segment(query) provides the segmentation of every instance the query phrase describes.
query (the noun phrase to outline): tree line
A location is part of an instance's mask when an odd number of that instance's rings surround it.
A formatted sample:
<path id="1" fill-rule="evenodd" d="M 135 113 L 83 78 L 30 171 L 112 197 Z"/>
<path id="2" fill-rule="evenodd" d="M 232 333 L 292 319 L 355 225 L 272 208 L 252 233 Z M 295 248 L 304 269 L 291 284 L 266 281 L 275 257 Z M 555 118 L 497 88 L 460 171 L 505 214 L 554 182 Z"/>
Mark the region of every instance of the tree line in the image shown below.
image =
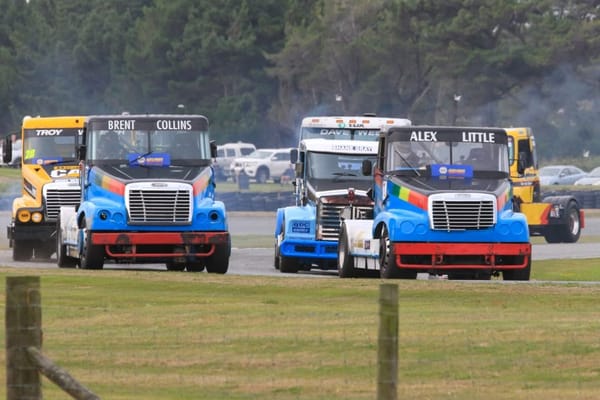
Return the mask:
<path id="1" fill-rule="evenodd" d="M 532 126 L 542 158 L 580 156 L 584 151 L 600 155 L 598 87 L 600 83 L 599 1 L 583 0 L 231 0 L 0 0 L 0 106 L 0 128 L 3 132 L 18 131 L 24 115 L 81 115 L 115 113 L 200 113 L 210 118 L 213 137 L 220 143 L 242 140 L 261 146 L 293 146 L 301 117 L 314 115 L 375 113 L 382 116 L 409 118 L 416 124 L 507 126 Z"/>

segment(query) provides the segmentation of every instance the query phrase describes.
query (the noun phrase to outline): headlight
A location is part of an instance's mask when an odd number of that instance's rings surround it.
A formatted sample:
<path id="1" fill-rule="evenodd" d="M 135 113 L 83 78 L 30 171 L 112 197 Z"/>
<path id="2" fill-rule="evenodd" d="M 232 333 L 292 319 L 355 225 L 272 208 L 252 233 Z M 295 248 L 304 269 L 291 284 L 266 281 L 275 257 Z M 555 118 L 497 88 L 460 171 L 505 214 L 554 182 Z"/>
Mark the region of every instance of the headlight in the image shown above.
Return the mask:
<path id="1" fill-rule="evenodd" d="M 17 216 L 17 218 L 20 222 L 25 223 L 29 222 L 31 218 L 31 212 L 30 214 L 29 210 L 19 210 Z"/>
<path id="2" fill-rule="evenodd" d="M 39 212 L 33 212 L 31 216 L 31 220 L 35 223 L 39 223 L 42 221 L 43 217 L 41 213 Z"/>

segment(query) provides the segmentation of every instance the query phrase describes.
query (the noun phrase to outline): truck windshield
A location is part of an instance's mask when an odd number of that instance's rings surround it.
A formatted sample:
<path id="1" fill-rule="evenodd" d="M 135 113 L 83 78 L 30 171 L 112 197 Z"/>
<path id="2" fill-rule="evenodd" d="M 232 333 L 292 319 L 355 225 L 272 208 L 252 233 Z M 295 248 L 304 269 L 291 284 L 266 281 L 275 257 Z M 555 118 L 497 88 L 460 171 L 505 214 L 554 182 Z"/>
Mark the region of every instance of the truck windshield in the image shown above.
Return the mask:
<path id="1" fill-rule="evenodd" d="M 362 189 L 370 187 L 371 180 L 371 176 L 364 176 L 361 171 L 363 160 L 370 160 L 374 163 L 376 155 L 352 154 L 334 154 L 328 153 L 308 152 L 306 158 L 306 173 L 308 182 L 319 190 L 324 190 L 335 189 L 352 185 Z"/>
<path id="2" fill-rule="evenodd" d="M 141 159 L 151 159 L 154 155 L 155 159 L 160 161 L 160 165 L 167 165 L 177 160 L 181 161 L 185 164 L 197 164 L 211 159 L 209 140 L 209 133 L 205 131 L 187 130 L 183 131 L 175 130 L 117 130 L 99 129 L 88 132 L 89 139 L 88 156 L 90 160 L 111 160 L 126 161 L 130 163 L 137 162 Z"/>
<path id="3" fill-rule="evenodd" d="M 509 173 L 508 154 L 507 144 L 503 143 L 459 142 L 427 141 L 395 141 L 388 143 L 388 153 L 386 169 L 390 171 L 404 170 L 408 169 L 415 170 L 426 169 L 427 166 L 438 165 L 470 165 L 474 171 L 488 171 Z"/>
<path id="4" fill-rule="evenodd" d="M 23 155 L 25 164 L 45 164 L 69 160 L 74 162 L 75 156 L 75 145 L 80 129 L 66 128 L 55 128 L 51 129 L 28 129 L 24 130 Z"/>

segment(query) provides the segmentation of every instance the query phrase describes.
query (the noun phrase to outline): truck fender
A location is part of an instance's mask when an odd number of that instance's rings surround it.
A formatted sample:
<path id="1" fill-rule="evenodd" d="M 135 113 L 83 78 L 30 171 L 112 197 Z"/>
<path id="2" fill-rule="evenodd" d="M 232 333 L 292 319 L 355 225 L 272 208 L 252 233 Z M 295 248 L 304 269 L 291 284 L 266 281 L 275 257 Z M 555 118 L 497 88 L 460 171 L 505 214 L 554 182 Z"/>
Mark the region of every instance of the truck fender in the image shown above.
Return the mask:
<path id="1" fill-rule="evenodd" d="M 282 208 L 278 208 L 276 214 L 275 228 L 274 235 L 276 237 L 281 233 L 283 229 L 282 225 L 283 223 L 284 213 L 284 209 Z"/>
<path id="2" fill-rule="evenodd" d="M 310 225 L 310 231 L 300 235 L 302 236 L 314 238 L 315 232 L 316 209 L 312 206 L 308 205 L 306 206 L 289 206 L 282 209 L 281 222 L 281 230 L 276 230 L 276 235 L 283 232 L 287 235 L 287 230 L 290 226 L 288 221 L 307 221 Z M 299 233 L 295 233 L 296 237 Z M 279 213 L 277 217 L 279 220 Z"/>
<path id="3" fill-rule="evenodd" d="M 342 225 L 348 239 L 348 248 L 351 255 L 359 257 L 364 257 L 377 258 L 379 253 L 379 240 L 372 237 L 373 220 L 355 220 L 349 219 L 344 221 Z"/>
<path id="4" fill-rule="evenodd" d="M 73 244 L 77 243 L 78 235 L 79 230 L 77 220 L 77 211 L 75 207 L 71 206 L 61 206 L 59 212 L 59 218 L 60 224 L 59 228 L 61 232 L 61 236 L 64 243 L 68 243 Z"/>
<path id="5" fill-rule="evenodd" d="M 565 207 L 572 201 L 576 203 L 575 204 L 578 210 L 581 208 L 578 201 L 577 200 L 574 196 L 568 195 L 555 195 L 551 196 L 548 196 L 544 198 L 543 198 L 542 202 L 544 203 L 557 204 L 564 208 Z"/>

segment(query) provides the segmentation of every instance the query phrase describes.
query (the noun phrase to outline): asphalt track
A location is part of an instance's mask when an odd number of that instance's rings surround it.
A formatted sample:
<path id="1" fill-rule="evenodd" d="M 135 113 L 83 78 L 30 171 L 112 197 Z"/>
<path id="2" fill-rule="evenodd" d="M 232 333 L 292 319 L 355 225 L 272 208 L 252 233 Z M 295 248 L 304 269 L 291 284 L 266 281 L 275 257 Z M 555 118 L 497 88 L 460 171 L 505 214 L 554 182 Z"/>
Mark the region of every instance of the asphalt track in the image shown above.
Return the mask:
<path id="1" fill-rule="evenodd" d="M 273 268 L 273 247 L 265 248 L 238 248 L 233 245 L 228 274 L 245 275 L 274 276 L 337 277 L 337 271 L 324 271 L 314 270 L 297 274 L 283 274 Z M 583 243 L 586 237 L 593 236 L 600 237 L 600 217 L 586 218 L 586 227 L 582 233 L 582 239 L 579 243 L 565 244 L 533 244 L 533 260 L 600 258 L 600 243 Z M 230 232 L 234 235 L 274 235 L 274 213 L 267 212 L 261 213 L 234 212 L 229 214 L 230 226 Z M 26 262 L 16 262 L 12 260 L 12 250 L 8 248 L 5 232 L 0 239 L 0 243 L 5 250 L 0 250 L 0 265 L 18 268 L 58 268 L 55 259 L 47 260 L 34 260 Z M 121 264 L 105 263 L 105 269 L 146 270 L 167 270 L 163 264 Z M 3 230 L 8 223 L 10 216 L 6 211 L 0 214 L 0 226 Z"/>

